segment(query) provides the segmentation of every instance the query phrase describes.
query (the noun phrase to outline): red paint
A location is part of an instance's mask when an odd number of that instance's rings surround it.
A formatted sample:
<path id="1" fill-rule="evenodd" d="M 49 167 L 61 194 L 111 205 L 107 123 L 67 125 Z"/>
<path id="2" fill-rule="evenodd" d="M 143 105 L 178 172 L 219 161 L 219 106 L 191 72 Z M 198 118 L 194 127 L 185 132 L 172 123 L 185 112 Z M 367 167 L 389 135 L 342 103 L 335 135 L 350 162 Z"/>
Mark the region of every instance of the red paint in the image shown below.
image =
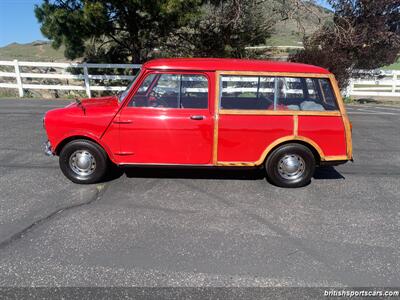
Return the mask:
<path id="1" fill-rule="evenodd" d="M 311 65 L 295 63 L 272 61 L 237 59 L 227 59 L 205 58 L 178 58 L 176 59 L 157 59 L 145 63 L 143 67 L 147 69 L 160 70 L 175 70 L 208 71 L 243 71 L 278 72 L 310 73 L 325 74 L 330 74 L 329 71 L 323 68 Z"/>
<path id="2" fill-rule="evenodd" d="M 88 99 L 82 100 L 82 104 L 73 103 L 64 108 L 48 111 L 45 116 L 45 126 L 49 140 L 53 149 L 57 149 L 59 144 L 64 140 L 68 138 L 78 136 L 90 138 L 101 144 L 111 158 L 113 157 L 113 153 L 110 149 L 114 149 L 114 145 L 105 143 L 101 141 L 102 135 L 119 109 L 119 105 L 116 96 L 104 97 L 93 99 Z"/>
<path id="3" fill-rule="evenodd" d="M 301 136 L 307 137 L 315 142 L 322 150 L 325 156 L 335 156 L 346 155 L 346 142 L 345 131 L 342 119 L 342 117 L 330 116 L 299 116 L 298 133 Z"/>
<path id="4" fill-rule="evenodd" d="M 140 75 L 121 104 L 115 96 L 82 100 L 81 104 L 74 103 L 64 108 L 48 111 L 45 117 L 45 125 L 48 137 L 53 149 L 59 150 L 59 146 L 67 139 L 81 137 L 92 139 L 104 148 L 112 161 L 117 164 L 192 164 L 213 165 L 215 107 L 215 71 L 237 71 L 292 72 L 330 74 L 327 70 L 309 65 L 248 60 L 208 59 L 161 59 L 151 61 L 144 64 Z M 218 128 L 218 161 L 235 162 L 255 162 L 260 158 L 264 150 L 273 142 L 280 138 L 293 135 L 293 116 L 253 115 L 219 115 Z M 150 72 L 184 74 L 201 74 L 208 77 L 209 104 L 207 109 L 185 109 L 138 107 L 128 107 L 128 103 L 139 87 L 141 83 Z M 299 116 L 298 134 L 314 141 L 322 150 L 326 156 L 346 155 L 345 131 L 341 117 Z M 203 116 L 203 120 L 193 120 L 191 116 Z"/>
<path id="5" fill-rule="evenodd" d="M 219 115 L 219 122 L 218 149 L 218 161 L 237 162 L 254 162 L 260 159 L 262 153 L 270 144 L 281 137 L 290 136 L 293 134 L 293 116 L 245 115 Z"/>

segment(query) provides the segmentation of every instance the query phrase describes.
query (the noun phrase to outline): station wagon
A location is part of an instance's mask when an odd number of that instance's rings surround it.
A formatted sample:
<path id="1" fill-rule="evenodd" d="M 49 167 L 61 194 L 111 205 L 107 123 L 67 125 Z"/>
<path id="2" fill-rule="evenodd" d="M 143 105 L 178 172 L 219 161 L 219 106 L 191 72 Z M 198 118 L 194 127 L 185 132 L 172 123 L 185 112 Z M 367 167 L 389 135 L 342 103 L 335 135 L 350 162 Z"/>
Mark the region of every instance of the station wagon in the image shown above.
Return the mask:
<path id="1" fill-rule="evenodd" d="M 135 78 L 124 91 L 115 96 L 78 100 L 64 108 L 48 111 L 43 120 L 48 139 L 44 146 L 47 154 L 59 156 L 60 167 L 65 176 L 76 183 L 94 183 L 102 180 L 111 165 L 128 166 L 153 165 L 157 166 L 220 167 L 264 168 L 268 181 L 280 187 L 300 187 L 309 183 L 317 166 L 342 164 L 352 159 L 351 127 L 335 77 L 327 70 L 316 66 L 284 62 L 230 59 L 189 59 L 160 59 L 145 62 Z"/>

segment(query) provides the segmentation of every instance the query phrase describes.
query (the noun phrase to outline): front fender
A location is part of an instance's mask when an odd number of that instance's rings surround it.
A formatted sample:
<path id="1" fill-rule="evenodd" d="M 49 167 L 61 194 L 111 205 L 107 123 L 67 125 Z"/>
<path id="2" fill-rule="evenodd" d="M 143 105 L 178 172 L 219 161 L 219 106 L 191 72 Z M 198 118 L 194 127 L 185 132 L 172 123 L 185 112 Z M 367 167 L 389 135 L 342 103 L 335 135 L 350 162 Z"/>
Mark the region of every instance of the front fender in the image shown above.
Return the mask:
<path id="1" fill-rule="evenodd" d="M 77 130 L 73 130 L 73 131 L 67 133 L 60 137 L 59 139 L 55 140 L 50 140 L 50 142 L 54 151 L 56 155 L 59 155 L 60 151 L 61 151 L 62 147 L 70 141 L 78 139 L 87 139 L 92 141 L 96 143 L 102 147 L 106 152 L 108 156 L 112 162 L 116 163 L 115 157 L 110 149 L 107 144 L 106 144 L 97 136 L 93 133 L 86 131 Z"/>

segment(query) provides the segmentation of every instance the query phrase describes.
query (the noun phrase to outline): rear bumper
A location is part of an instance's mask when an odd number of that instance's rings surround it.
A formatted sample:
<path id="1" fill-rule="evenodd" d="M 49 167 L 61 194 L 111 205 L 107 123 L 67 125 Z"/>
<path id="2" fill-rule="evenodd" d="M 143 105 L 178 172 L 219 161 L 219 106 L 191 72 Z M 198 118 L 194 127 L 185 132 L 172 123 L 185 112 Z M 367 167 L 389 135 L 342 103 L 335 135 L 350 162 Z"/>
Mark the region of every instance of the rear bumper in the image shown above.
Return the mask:
<path id="1" fill-rule="evenodd" d="M 47 142 L 43 143 L 42 148 L 45 154 L 45 155 L 49 156 L 53 156 L 54 155 L 51 145 L 49 141 L 45 141 Z"/>
<path id="2" fill-rule="evenodd" d="M 319 165 L 322 166 L 336 166 L 344 164 L 348 162 L 349 160 L 335 160 L 337 161 L 321 161 Z M 350 160 L 351 161 L 353 161 L 353 159 Z"/>

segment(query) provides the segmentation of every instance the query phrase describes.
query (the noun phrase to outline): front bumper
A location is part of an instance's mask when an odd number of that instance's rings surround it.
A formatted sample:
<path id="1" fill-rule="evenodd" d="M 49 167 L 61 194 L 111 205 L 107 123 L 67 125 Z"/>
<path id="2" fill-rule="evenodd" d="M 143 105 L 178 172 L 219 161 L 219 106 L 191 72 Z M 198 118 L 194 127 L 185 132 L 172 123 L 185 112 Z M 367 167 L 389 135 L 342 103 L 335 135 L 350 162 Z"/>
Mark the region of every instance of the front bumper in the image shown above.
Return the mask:
<path id="1" fill-rule="evenodd" d="M 45 141 L 47 142 L 43 143 L 42 147 L 44 152 L 47 156 L 53 156 L 54 154 L 52 150 L 51 145 L 49 141 Z"/>

